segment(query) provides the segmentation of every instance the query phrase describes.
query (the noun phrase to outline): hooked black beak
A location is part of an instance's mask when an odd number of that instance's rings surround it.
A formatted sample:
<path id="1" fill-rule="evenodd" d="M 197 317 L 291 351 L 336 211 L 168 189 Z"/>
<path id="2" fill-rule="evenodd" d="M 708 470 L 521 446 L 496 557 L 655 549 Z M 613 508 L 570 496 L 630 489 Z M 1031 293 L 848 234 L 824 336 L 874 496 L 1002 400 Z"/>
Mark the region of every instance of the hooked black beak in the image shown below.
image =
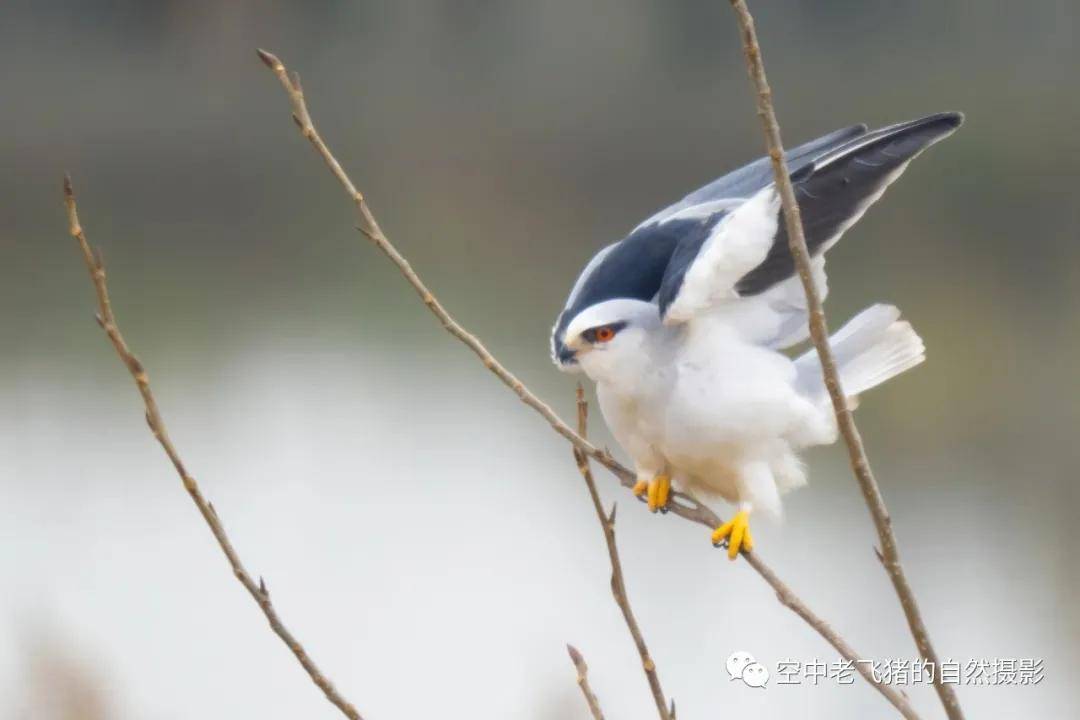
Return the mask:
<path id="1" fill-rule="evenodd" d="M 574 350 L 561 343 L 560 344 L 557 353 L 557 358 L 562 365 L 571 365 L 576 364 L 577 360 L 576 359 L 577 352 Z"/>

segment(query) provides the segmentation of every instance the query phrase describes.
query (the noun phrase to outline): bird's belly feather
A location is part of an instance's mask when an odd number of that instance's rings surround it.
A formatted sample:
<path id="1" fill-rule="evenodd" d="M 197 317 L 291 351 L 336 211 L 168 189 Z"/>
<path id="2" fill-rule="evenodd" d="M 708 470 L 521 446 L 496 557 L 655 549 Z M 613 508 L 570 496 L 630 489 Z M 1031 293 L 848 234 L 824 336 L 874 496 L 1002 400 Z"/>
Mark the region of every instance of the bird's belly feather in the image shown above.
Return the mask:
<path id="1" fill-rule="evenodd" d="M 806 421 L 809 404 L 793 390 L 794 370 L 789 358 L 769 349 L 742 343 L 687 343 L 662 371 L 658 369 L 635 377 L 633 382 L 598 382 L 598 397 L 605 420 L 619 444 L 631 455 L 639 471 L 670 472 L 677 486 L 696 495 L 717 496 L 736 503 L 745 493 L 742 475 L 747 463 L 758 462 L 782 469 L 798 468 L 796 483 L 777 478 L 783 490 L 802 484 L 801 468 L 787 439 Z"/>

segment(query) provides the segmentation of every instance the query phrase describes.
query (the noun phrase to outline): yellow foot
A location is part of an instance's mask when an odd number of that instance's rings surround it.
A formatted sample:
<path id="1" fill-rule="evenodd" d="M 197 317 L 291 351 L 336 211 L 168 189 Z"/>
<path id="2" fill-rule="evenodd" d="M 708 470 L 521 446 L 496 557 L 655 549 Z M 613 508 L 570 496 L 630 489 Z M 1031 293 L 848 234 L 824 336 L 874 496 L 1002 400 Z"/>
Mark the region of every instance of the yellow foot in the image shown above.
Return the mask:
<path id="1" fill-rule="evenodd" d="M 667 509 L 668 498 L 670 493 L 670 478 L 666 475 L 657 475 L 648 485 L 648 492 L 647 497 L 649 510 L 653 512 L 659 510 L 666 513 Z"/>
<path id="2" fill-rule="evenodd" d="M 741 509 L 733 518 L 716 529 L 712 534 L 712 541 L 715 546 L 720 547 L 726 539 L 729 559 L 734 560 L 742 549 L 748 551 L 753 549 L 753 540 L 749 527 L 749 514 Z"/>
<path id="3" fill-rule="evenodd" d="M 658 510 L 666 513 L 671 484 L 668 475 L 658 475 L 649 481 L 639 480 L 632 489 L 637 497 L 645 496 L 650 511 L 654 512 Z"/>

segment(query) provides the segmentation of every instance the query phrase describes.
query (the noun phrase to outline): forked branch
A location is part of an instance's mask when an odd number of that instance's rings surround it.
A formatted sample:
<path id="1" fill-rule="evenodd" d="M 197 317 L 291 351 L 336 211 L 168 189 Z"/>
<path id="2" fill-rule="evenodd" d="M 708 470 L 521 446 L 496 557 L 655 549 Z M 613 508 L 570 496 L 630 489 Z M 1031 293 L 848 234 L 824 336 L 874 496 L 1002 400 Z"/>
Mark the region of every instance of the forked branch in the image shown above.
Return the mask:
<path id="1" fill-rule="evenodd" d="M 150 385 L 148 374 L 142 364 L 130 349 L 122 335 L 113 312 L 106 279 L 106 271 L 100 252 L 89 244 L 78 217 L 76 202 L 70 178 L 64 177 L 64 195 L 71 236 L 76 240 L 91 278 L 97 298 L 98 312 L 96 319 L 133 379 L 145 406 L 145 418 L 153 435 L 169 458 L 189 495 L 212 532 L 234 575 L 259 606 L 274 632 L 286 645 L 313 681 L 331 702 L 350 720 L 362 720 L 361 715 L 336 689 L 329 679 L 323 674 L 299 642 L 285 626 L 276 611 L 265 583 L 261 577 L 257 583 L 246 569 L 231 542 L 212 503 L 206 500 L 198 484 L 188 471 L 168 434 Z"/>
<path id="2" fill-rule="evenodd" d="M 470 333 L 450 315 L 380 228 L 366 201 L 323 141 L 312 120 L 298 78 L 290 75 L 282 62 L 274 54 L 258 49 L 258 56 L 279 80 L 287 95 L 292 108 L 294 122 L 337 179 L 357 211 L 360 231 L 391 260 L 422 301 L 450 334 L 467 346 L 494 375 L 527 405 L 543 417 L 555 432 L 571 443 L 576 449 L 612 472 L 624 487 L 633 487 L 636 479 L 634 474 L 615 460 L 610 454 L 594 446 L 576 432 L 491 354 L 476 336 Z M 746 561 L 775 591 L 779 601 L 803 619 L 847 660 L 852 662 L 862 676 L 909 720 L 917 719 L 906 698 L 895 689 L 877 679 L 859 656 L 831 626 L 810 610 L 755 552 L 743 551 Z M 669 503 L 671 513 L 713 529 L 722 524 L 719 517 L 708 507 L 683 494 L 675 493 Z"/>
<path id="3" fill-rule="evenodd" d="M 756 91 L 757 111 L 763 126 L 768 151 L 782 204 L 791 253 L 806 294 L 811 338 L 820 358 L 824 378 L 848 452 L 851 465 L 875 525 L 881 546 L 880 558 L 894 586 L 920 654 L 935 668 L 940 668 L 939 658 L 932 644 L 915 597 L 903 570 L 888 511 L 872 470 L 860 435 L 840 384 L 836 363 L 828 339 L 829 335 L 822 302 L 813 279 L 810 256 L 804 235 L 800 212 L 795 196 L 783 150 L 780 133 L 753 20 L 745 0 L 730 0 L 739 24 L 748 70 Z M 934 686 L 950 720 L 964 720 L 953 686 L 943 683 L 939 672 L 934 672 Z"/>
<path id="4" fill-rule="evenodd" d="M 573 453 L 579 470 L 586 484 L 595 511 L 602 528 L 612 569 L 611 588 L 615 600 L 623 616 L 638 653 L 661 720 L 671 720 L 667 703 L 659 679 L 655 663 L 651 656 L 630 604 L 615 537 L 616 506 L 613 506 L 610 514 L 605 513 L 587 457 L 582 451 L 575 447 Z M 584 391 L 579 383 L 577 391 L 578 435 L 587 438 L 588 406 L 584 397 Z"/>

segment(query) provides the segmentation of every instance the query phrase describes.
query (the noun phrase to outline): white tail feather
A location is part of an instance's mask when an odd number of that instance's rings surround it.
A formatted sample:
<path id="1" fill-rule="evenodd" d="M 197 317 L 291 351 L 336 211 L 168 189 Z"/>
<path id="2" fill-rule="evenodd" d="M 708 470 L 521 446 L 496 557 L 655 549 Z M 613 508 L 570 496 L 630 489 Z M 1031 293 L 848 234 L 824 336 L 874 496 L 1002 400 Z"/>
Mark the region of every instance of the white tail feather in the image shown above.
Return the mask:
<path id="1" fill-rule="evenodd" d="M 877 304 L 862 311 L 829 338 L 839 372 L 841 385 L 849 399 L 854 400 L 860 394 L 921 363 L 925 358 L 925 346 L 908 321 L 899 320 L 900 312 L 895 306 Z M 796 360 L 798 390 L 804 395 L 824 401 L 827 396 L 821 373 L 820 359 L 813 348 Z"/>

